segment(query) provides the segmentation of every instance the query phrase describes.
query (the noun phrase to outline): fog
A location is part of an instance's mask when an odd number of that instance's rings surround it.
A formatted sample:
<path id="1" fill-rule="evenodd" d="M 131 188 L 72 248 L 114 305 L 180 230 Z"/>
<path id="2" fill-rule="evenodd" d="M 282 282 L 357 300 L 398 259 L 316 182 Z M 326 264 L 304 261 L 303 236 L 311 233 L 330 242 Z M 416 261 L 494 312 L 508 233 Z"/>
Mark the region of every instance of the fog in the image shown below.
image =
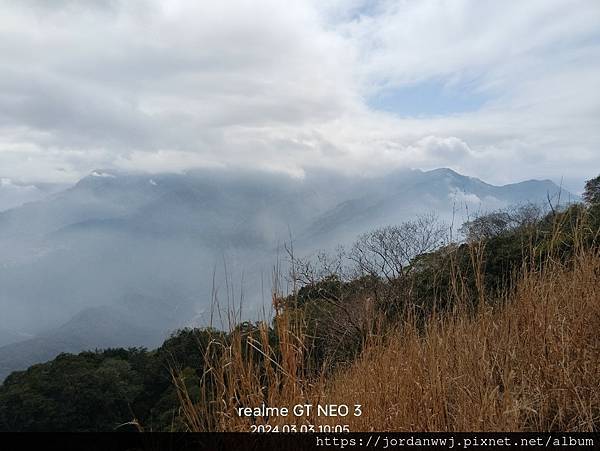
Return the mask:
<path id="1" fill-rule="evenodd" d="M 71 187 L 41 199 L 0 213 L 0 312 L 0 368 L 3 372 L 61 352 L 106 346 L 157 346 L 168 333 L 183 326 L 207 326 L 224 327 L 214 303 L 216 297 L 222 312 L 242 304 L 240 318 L 253 320 L 269 313 L 276 265 L 280 270 L 279 288 L 286 290 L 287 249 L 293 247 L 296 256 L 308 256 L 320 249 L 332 250 L 339 244 L 350 244 L 358 234 L 378 226 L 397 223 L 421 213 L 436 211 L 441 220 L 461 222 L 467 215 L 526 201 L 544 202 L 548 193 L 555 195 L 559 188 L 550 181 L 531 181 L 499 188 L 445 169 L 433 171 L 402 170 L 377 178 L 353 178 L 326 171 L 313 171 L 300 178 L 264 171 L 210 169 L 174 174 L 148 174 L 96 170 Z"/>

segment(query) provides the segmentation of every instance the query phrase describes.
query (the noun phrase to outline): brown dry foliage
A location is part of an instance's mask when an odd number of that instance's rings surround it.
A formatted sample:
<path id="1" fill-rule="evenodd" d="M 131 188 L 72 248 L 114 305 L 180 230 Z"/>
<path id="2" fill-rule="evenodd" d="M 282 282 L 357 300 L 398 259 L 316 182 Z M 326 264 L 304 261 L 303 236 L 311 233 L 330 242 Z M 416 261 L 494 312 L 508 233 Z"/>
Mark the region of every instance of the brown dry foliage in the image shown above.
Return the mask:
<path id="1" fill-rule="evenodd" d="M 322 417 L 257 419 L 257 423 L 280 424 L 348 424 L 351 431 L 590 431 L 600 429 L 600 256 L 591 251 L 580 250 L 568 265 L 549 259 L 542 269 L 525 268 L 512 291 L 493 303 L 481 302 L 475 312 L 459 299 L 452 313 L 430 317 L 424 329 L 407 313 L 401 323 L 385 337 L 374 335 L 367 339 L 362 355 L 349 367 L 341 369 L 331 376 L 310 376 L 303 366 L 306 339 L 302 321 L 283 313 L 277 319 L 280 359 L 269 341 L 266 326 L 259 340 L 251 340 L 250 351 L 266 358 L 264 368 L 243 357 L 242 348 L 246 338 L 239 333 L 218 360 L 206 361 L 208 370 L 201 389 L 205 395 L 197 402 L 191 402 L 182 380 L 175 377 L 189 430 L 248 431 L 253 420 L 237 416 L 236 407 L 276 406 L 290 408 L 297 403 L 362 405 L 362 416 L 335 419 Z M 210 384 L 216 386 L 217 398 L 209 398 Z"/>

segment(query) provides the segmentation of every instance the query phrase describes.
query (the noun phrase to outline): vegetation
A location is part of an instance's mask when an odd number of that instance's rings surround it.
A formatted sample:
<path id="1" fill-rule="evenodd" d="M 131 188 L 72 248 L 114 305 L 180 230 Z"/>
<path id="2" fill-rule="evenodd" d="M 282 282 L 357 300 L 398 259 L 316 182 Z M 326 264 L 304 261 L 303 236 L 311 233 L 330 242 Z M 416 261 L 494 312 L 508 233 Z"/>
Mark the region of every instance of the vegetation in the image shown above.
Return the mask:
<path id="1" fill-rule="evenodd" d="M 590 205 L 600 205 L 600 175 L 596 177 L 587 181 L 585 185 L 585 189 L 583 195 L 583 199 Z"/>
<path id="2" fill-rule="evenodd" d="M 178 413 L 179 404 L 176 392 L 172 383 L 171 372 L 174 367 L 187 376 L 190 384 L 196 382 L 203 369 L 199 365 L 203 359 L 200 350 L 208 341 L 210 337 L 218 335 L 215 331 L 185 329 L 170 338 L 159 348 L 150 352 L 143 349 L 108 349 L 103 351 L 83 352 L 78 355 L 62 354 L 50 362 L 33 366 L 25 371 L 12 373 L 0 388 L 0 431 L 103 431 L 144 428 L 148 430 L 182 430 L 184 426 Z"/>
<path id="3" fill-rule="evenodd" d="M 344 418 L 351 430 L 560 430 L 600 430 L 600 283 L 600 206 L 595 179 L 586 184 L 585 203 L 545 213 L 533 206 L 521 206 L 477 218 L 463 225 L 461 243 L 442 234 L 444 228 L 432 216 L 363 234 L 347 253 L 342 249 L 334 256 L 321 254 L 312 260 L 292 259 L 293 294 L 273 297 L 274 322 L 240 323 L 226 333 L 212 329 L 179 331 L 156 350 L 119 349 L 60 356 L 54 360 L 11 375 L 0 388 L 0 430 L 112 430 L 119 427 L 149 430 L 247 431 L 252 424 L 327 423 L 323 417 L 296 418 L 247 418 L 237 415 L 237 407 L 281 406 L 309 403 L 363 404 L 361 416 Z"/>

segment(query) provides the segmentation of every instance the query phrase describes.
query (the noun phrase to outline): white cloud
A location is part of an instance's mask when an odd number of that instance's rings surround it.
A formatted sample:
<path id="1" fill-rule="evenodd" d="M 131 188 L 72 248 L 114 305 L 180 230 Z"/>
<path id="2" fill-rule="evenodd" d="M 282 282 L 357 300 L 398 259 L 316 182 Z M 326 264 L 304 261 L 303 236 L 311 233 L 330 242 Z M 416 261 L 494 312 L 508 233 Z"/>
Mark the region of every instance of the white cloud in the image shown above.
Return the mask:
<path id="1" fill-rule="evenodd" d="M 277 0 L 208 2 L 170 1 L 64 1 L 60 4 L 29 0 L 4 2 L 0 29 L 0 175 L 25 180 L 72 180 L 98 167 L 160 171 L 202 166 L 250 166 L 302 175 L 305 169 L 315 166 L 366 174 L 407 166 L 428 167 L 447 166 L 497 183 L 532 177 L 562 177 L 578 183 L 600 167 L 600 130 L 600 92 L 596 87 L 600 69 L 600 4 L 594 0 L 533 0 L 525 3 L 467 0 L 281 2 Z M 369 108 L 368 98 L 378 92 L 430 81 L 485 96 L 486 102 L 476 111 L 427 117 L 402 117 Z"/>

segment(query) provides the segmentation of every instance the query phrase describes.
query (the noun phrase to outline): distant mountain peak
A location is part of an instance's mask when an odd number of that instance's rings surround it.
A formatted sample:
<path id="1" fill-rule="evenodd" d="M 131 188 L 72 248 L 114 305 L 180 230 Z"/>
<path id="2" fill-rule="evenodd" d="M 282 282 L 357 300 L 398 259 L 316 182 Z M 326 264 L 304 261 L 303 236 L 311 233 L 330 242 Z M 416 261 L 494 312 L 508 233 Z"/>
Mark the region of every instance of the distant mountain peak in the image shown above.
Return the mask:
<path id="1" fill-rule="evenodd" d="M 436 175 L 447 175 L 462 176 L 462 175 L 455 171 L 451 169 L 446 167 L 441 167 L 443 168 L 438 168 L 426 171 L 423 171 L 427 174 Z"/>

